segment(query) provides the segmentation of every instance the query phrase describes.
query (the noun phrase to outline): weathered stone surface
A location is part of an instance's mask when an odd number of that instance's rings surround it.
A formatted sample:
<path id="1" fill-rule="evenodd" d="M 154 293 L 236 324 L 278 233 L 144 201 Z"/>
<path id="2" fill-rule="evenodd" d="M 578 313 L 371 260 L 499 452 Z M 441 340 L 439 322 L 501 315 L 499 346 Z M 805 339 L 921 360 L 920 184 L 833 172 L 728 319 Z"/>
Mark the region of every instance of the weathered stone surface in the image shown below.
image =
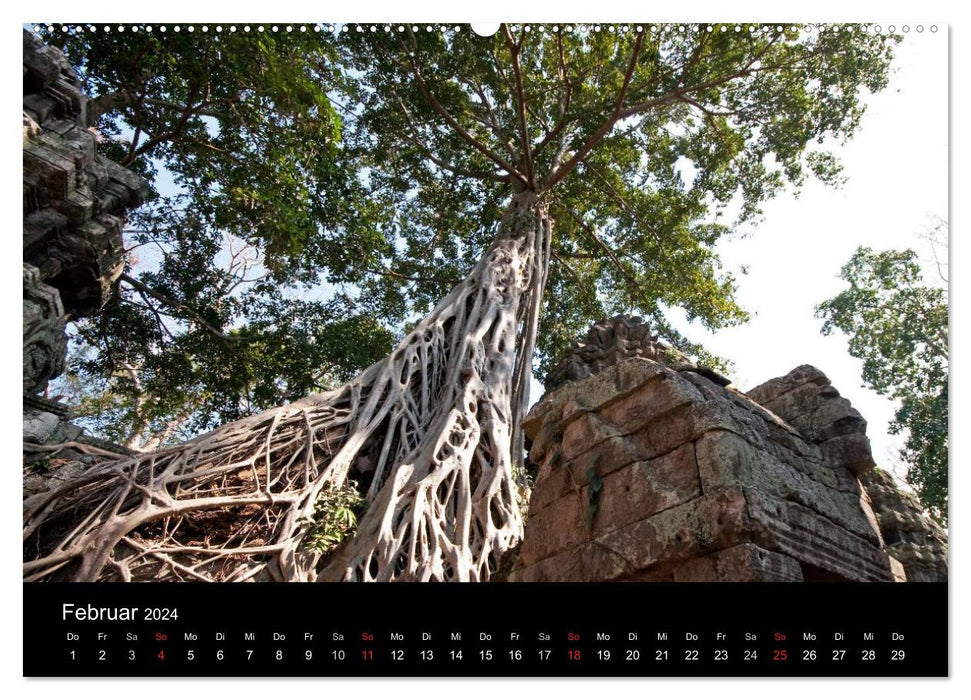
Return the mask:
<path id="1" fill-rule="evenodd" d="M 61 418 L 54 414 L 34 409 L 26 409 L 23 414 L 23 438 L 24 442 L 29 442 L 43 444 L 47 442 L 57 429 L 61 422 Z"/>
<path id="2" fill-rule="evenodd" d="M 603 418 L 601 414 L 592 412 L 581 415 L 563 427 L 562 438 L 562 455 L 565 460 L 572 460 L 582 454 L 594 449 L 602 443 L 614 438 L 624 437 L 621 427 Z"/>
<path id="3" fill-rule="evenodd" d="M 705 491 L 733 486 L 741 486 L 761 494 L 797 503 L 815 511 L 841 528 L 880 546 L 879 534 L 868 508 L 861 504 L 861 490 L 847 492 L 833 488 L 826 480 L 829 470 L 821 466 L 809 465 L 801 472 L 768 452 L 756 448 L 736 434 L 726 431 L 710 431 L 695 444 L 700 478 Z"/>
<path id="4" fill-rule="evenodd" d="M 903 565 L 896 559 L 890 556 L 890 560 L 893 577 L 895 582 L 899 583 L 907 581 L 906 571 Z"/>
<path id="5" fill-rule="evenodd" d="M 684 560 L 738 544 L 749 537 L 744 495 L 740 489 L 728 489 L 712 494 L 703 496 L 559 552 L 534 563 L 523 557 L 524 566 L 515 570 L 510 576 L 510 581 L 590 581 L 626 578 L 660 563 Z M 528 534 L 524 549 L 530 539 Z"/>
<path id="6" fill-rule="evenodd" d="M 610 532 L 596 540 L 604 551 L 620 556 L 625 565 L 625 574 L 644 569 L 662 562 L 682 560 L 735 545 L 748 539 L 749 525 L 744 495 L 742 489 L 725 489 L 711 494 L 707 494 L 684 504 Z"/>
<path id="7" fill-rule="evenodd" d="M 77 318 L 96 313 L 111 296 L 112 286 L 124 267 L 124 250 L 121 235 L 125 211 L 139 204 L 150 194 L 146 184 L 134 174 L 97 154 L 95 133 L 89 129 L 86 97 L 81 93 L 80 82 L 64 56 L 57 49 L 47 46 L 27 30 L 23 32 L 24 89 L 23 156 L 24 364 L 24 392 L 39 393 L 62 371 L 66 344 L 63 329 L 65 315 Z"/>
<path id="8" fill-rule="evenodd" d="M 594 468 L 601 477 L 639 461 L 649 460 L 656 455 L 650 449 L 643 447 L 623 436 L 619 436 L 607 439 L 598 445 L 596 450 L 590 450 L 569 460 L 564 460 L 561 449 L 553 449 L 548 454 L 536 477 L 536 484 L 542 483 L 544 488 L 532 489 L 530 504 L 531 511 L 540 508 L 567 493 L 582 487 L 587 483 L 589 470 Z"/>
<path id="9" fill-rule="evenodd" d="M 623 435 L 643 445 L 654 456 L 668 451 L 708 430 L 731 421 L 723 406 L 705 400 L 685 375 L 652 361 L 636 358 L 627 360 L 583 381 L 572 383 L 546 395 L 531 411 L 524 422 L 524 431 L 532 442 L 530 457 L 534 462 L 542 462 L 548 452 L 555 444 L 565 460 L 573 459 L 602 443 Z M 663 413 L 665 420 L 657 420 Z"/>
<path id="10" fill-rule="evenodd" d="M 856 581 L 893 581 L 893 575 L 888 555 L 876 544 L 845 530 L 813 510 L 794 502 L 774 498 L 746 488 L 745 496 L 752 525 L 753 541 L 762 547 L 789 555 L 806 565 L 819 571 L 816 577 L 820 579 Z"/>
<path id="11" fill-rule="evenodd" d="M 746 392 L 748 397 L 762 405 L 774 400 L 780 396 L 806 384 L 813 384 L 820 388 L 831 386 L 829 379 L 821 370 L 810 365 L 800 365 L 783 377 L 771 379 Z"/>
<path id="12" fill-rule="evenodd" d="M 602 488 L 595 498 L 596 510 L 592 518 L 594 535 L 604 534 L 651 515 L 662 512 L 701 496 L 702 491 L 694 453 L 694 444 L 688 443 L 666 454 L 651 460 L 636 462 L 623 469 L 611 473 L 602 478 Z M 589 503 L 589 483 L 584 490 Z"/>
<path id="13" fill-rule="evenodd" d="M 601 485 L 591 502 L 591 472 L 577 470 L 573 464 L 556 467 L 549 478 L 559 479 L 554 483 L 545 483 L 543 490 L 534 490 L 530 503 L 530 518 L 535 518 L 535 524 L 520 551 L 522 561 L 529 564 L 560 551 L 701 496 L 701 486 L 694 456 L 694 446 L 690 442 L 669 453 L 648 461 L 627 462 L 623 468 L 608 472 L 592 467 Z"/>
<path id="14" fill-rule="evenodd" d="M 64 55 L 27 31 L 23 32 L 23 339 L 24 443 L 58 444 L 78 440 L 84 431 L 68 422 L 65 407 L 39 398 L 50 380 L 63 372 L 67 347 L 65 322 L 99 312 L 112 293 L 112 287 L 124 268 L 122 233 L 125 213 L 150 195 L 146 183 L 133 173 L 99 155 L 88 112 L 88 99 L 81 93 L 80 82 Z M 93 460 L 79 454 L 67 460 L 62 452 L 57 459 L 49 459 L 44 451 L 24 448 L 25 487 L 28 491 L 73 476 Z"/>
<path id="15" fill-rule="evenodd" d="M 747 543 L 724 549 L 706 556 L 694 558 L 676 565 L 671 572 L 671 580 L 681 582 L 737 582 L 741 581 L 784 582 L 800 582 L 804 580 L 801 566 L 797 560 L 786 555 L 764 549 L 754 544 Z"/>
<path id="16" fill-rule="evenodd" d="M 544 382 L 548 390 L 566 383 L 590 377 L 625 358 L 638 357 L 659 361 L 665 349 L 656 336 L 652 336 L 640 317 L 618 316 L 608 320 L 601 320 L 594 324 L 583 339 L 574 343 L 561 360 L 551 371 Z"/>
<path id="17" fill-rule="evenodd" d="M 899 561 L 909 581 L 943 582 L 948 580 L 948 557 L 947 534 L 936 522 L 924 513 L 916 497 L 898 486 L 890 473 L 876 469 L 866 475 L 862 481 L 871 501 L 890 556 Z"/>
<path id="18" fill-rule="evenodd" d="M 544 383 L 548 391 L 567 383 L 588 378 L 629 358 L 642 358 L 668 365 L 675 369 L 698 372 L 721 385 L 728 385 L 730 381 L 713 370 L 693 364 L 682 354 L 659 340 L 657 336 L 652 335 L 646 322 L 640 317 L 620 315 L 597 321 L 582 340 L 576 341 L 557 365 L 551 370 Z"/>
<path id="19" fill-rule="evenodd" d="M 598 414 L 608 421 L 617 425 L 646 425 L 657 421 L 661 416 L 687 404 L 697 402 L 701 397 L 700 393 L 676 372 L 667 370 L 659 373 L 656 381 L 652 382 L 647 390 L 636 391 L 600 407 Z"/>
<path id="20" fill-rule="evenodd" d="M 531 512 L 529 517 L 536 520 L 530 526 L 534 535 L 524 540 L 520 549 L 520 557 L 523 564 L 529 565 L 562 551 L 576 546 L 590 539 L 591 534 L 585 516 L 587 505 L 582 492 L 578 490 L 554 501 L 536 513 Z"/>
<path id="21" fill-rule="evenodd" d="M 803 438 L 819 446 L 827 463 L 835 467 L 844 467 L 858 477 L 875 466 L 872 456 L 869 441 L 865 434 L 867 422 L 830 383 L 825 374 L 811 365 L 801 365 L 783 377 L 771 380 L 750 390 L 748 396 L 789 423 Z"/>
<path id="22" fill-rule="evenodd" d="M 571 383 L 548 393 L 532 408 L 522 423 L 524 432 L 533 442 L 529 457 L 535 462 L 540 462 L 551 443 L 562 442 L 563 428 L 571 421 L 583 414 L 595 411 L 608 403 L 621 400 L 664 372 L 664 367 L 658 363 L 644 360 L 631 360 L 611 367 L 595 376 L 584 381 Z"/>
<path id="23" fill-rule="evenodd" d="M 857 476 L 862 476 L 875 466 L 868 438 L 862 433 L 851 433 L 828 439 L 818 444 L 824 456 L 831 465 L 844 467 Z"/>
<path id="24" fill-rule="evenodd" d="M 37 393 L 43 391 L 49 379 L 58 375 L 63 371 L 67 348 L 67 342 L 63 319 L 64 313 L 57 290 L 42 282 L 39 271 L 31 265 L 23 264 L 23 389 L 25 393 Z"/>
<path id="25" fill-rule="evenodd" d="M 525 539 L 509 580 L 610 580 L 673 581 L 677 580 L 890 581 L 904 579 L 903 567 L 887 553 L 870 501 L 856 477 L 872 464 L 864 419 L 816 368 L 806 365 L 753 390 L 762 404 L 691 369 L 682 370 L 642 357 L 631 357 L 549 392 L 527 417 L 526 432 L 532 442 L 530 457 L 540 464 L 533 489 Z"/>

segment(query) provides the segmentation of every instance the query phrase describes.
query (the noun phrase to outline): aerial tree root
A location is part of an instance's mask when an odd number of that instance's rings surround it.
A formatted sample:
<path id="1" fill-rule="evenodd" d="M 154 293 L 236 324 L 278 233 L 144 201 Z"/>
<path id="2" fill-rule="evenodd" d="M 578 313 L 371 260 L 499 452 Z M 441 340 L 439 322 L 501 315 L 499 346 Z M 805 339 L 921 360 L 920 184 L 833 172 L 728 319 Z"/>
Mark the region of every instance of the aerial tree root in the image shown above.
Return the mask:
<path id="1" fill-rule="evenodd" d="M 522 460 L 521 418 L 527 405 L 530 368 L 549 257 L 550 223 L 545 207 L 530 193 L 517 194 L 502 221 L 497 240 L 467 277 L 381 361 L 341 388 L 229 424 L 181 445 L 139 457 L 104 462 L 73 481 L 27 499 L 24 504 L 24 580 L 379 581 L 481 581 L 497 569 L 500 555 L 522 538 L 522 523 L 513 471 Z M 320 497 L 354 482 L 369 503 L 354 536 L 332 556 L 323 556 L 305 543 Z"/>

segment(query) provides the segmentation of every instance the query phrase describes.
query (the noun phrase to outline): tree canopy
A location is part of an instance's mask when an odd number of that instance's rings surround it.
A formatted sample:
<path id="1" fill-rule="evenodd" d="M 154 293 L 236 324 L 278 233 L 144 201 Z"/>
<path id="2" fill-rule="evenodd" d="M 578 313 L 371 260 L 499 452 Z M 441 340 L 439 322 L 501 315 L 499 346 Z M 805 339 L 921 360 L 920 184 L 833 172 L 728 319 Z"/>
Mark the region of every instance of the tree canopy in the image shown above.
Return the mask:
<path id="1" fill-rule="evenodd" d="M 134 448 L 149 449 L 197 434 L 223 423 L 344 381 L 388 352 L 393 335 L 375 319 L 356 310 L 344 297 L 311 290 L 353 243 L 353 232 L 368 229 L 368 206 L 340 143 L 341 121 L 327 93 L 340 78 L 332 45 L 316 34 L 224 34 L 212 37 L 186 29 L 183 33 L 57 33 L 53 37 L 77 67 L 98 118 L 102 153 L 141 174 L 156 189 L 156 199 L 133 213 L 125 232 L 129 264 L 114 300 L 97 318 L 76 322 L 69 375 L 59 388 L 88 426 L 105 437 Z"/>
<path id="2" fill-rule="evenodd" d="M 884 87 L 893 40 L 849 25 L 808 33 L 796 27 L 693 26 L 505 26 L 490 39 L 467 30 L 352 26 L 343 31 L 250 32 L 54 33 L 96 99 L 105 153 L 147 176 L 160 196 L 133 216 L 128 231 L 132 268 L 121 280 L 119 297 L 99 318 L 78 324 L 71 380 L 61 386 L 108 438 L 155 447 L 158 435 L 174 440 L 343 380 L 382 356 L 398 336 L 461 280 L 489 244 L 511 191 L 527 188 L 543 192 L 557 226 L 537 348 L 538 373 L 594 319 L 622 311 L 644 314 L 679 348 L 719 364 L 667 323 L 665 311 L 676 306 L 711 329 L 742 322 L 747 314 L 734 302 L 735 276 L 721 267 L 712 247 L 738 223 L 758 216 L 760 202 L 811 174 L 833 182 L 840 168 L 823 141 L 852 135 L 862 112 L 861 91 Z"/>
<path id="3" fill-rule="evenodd" d="M 811 173 L 831 182 L 839 175 L 838 164 L 822 144 L 827 137 L 848 138 L 862 114 L 861 90 L 884 87 L 892 40 L 845 26 L 838 31 L 807 35 L 794 28 L 760 27 L 758 32 L 703 26 L 606 28 L 572 33 L 561 27 L 504 27 L 489 40 L 470 33 L 349 31 L 337 50 L 355 74 L 355 118 L 346 124 L 347 141 L 372 159 L 371 188 L 394 214 L 394 236 L 381 253 L 383 266 L 414 281 L 406 288 L 392 275 L 358 278 L 381 317 L 422 309 L 438 298 L 477 260 L 511 188 L 546 192 L 556 227 L 539 350 L 541 368 L 595 318 L 632 309 L 649 317 L 678 346 L 687 344 L 666 322 L 664 310 L 676 305 L 712 329 L 745 320 L 745 312 L 734 302 L 735 278 L 721 267 L 712 247 L 736 223 L 758 216 L 760 204 L 788 182 L 797 186 Z"/>
<path id="4" fill-rule="evenodd" d="M 912 250 L 891 250 L 879 252 L 867 247 L 860 247 L 842 269 L 840 276 L 850 287 L 817 307 L 817 315 L 825 320 L 822 330 L 825 335 L 837 330 L 849 335 L 849 354 L 863 361 L 863 379 L 867 386 L 900 404 L 890 428 L 892 433 L 907 433 L 900 457 L 908 465 L 907 480 L 915 489 L 924 507 L 944 525 L 947 521 L 948 489 L 948 309 L 946 288 L 925 283 L 916 252 Z"/>

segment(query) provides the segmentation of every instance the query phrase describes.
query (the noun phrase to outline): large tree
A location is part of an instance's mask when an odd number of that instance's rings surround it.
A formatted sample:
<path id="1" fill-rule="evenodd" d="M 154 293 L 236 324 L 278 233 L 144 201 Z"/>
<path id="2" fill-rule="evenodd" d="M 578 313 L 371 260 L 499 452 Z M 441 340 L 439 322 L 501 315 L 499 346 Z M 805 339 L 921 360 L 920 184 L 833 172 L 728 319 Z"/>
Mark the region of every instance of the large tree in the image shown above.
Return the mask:
<path id="1" fill-rule="evenodd" d="M 898 407 L 890 427 L 892 433 L 907 433 L 899 457 L 908 465 L 907 480 L 915 489 L 921 502 L 938 521 L 946 525 L 948 498 L 948 387 L 949 377 L 948 308 L 946 287 L 926 283 L 916 253 L 912 250 L 891 250 L 878 252 L 861 246 L 841 270 L 841 277 L 849 287 L 818 306 L 817 315 L 825 320 L 822 331 L 827 335 L 838 329 L 848 336 L 850 354 L 863 361 L 862 376 L 867 386 L 897 402 Z"/>
<path id="2" fill-rule="evenodd" d="M 543 363 L 591 319 L 610 310 L 637 309 L 677 345 L 688 345 L 665 321 L 664 310 L 676 305 L 712 328 L 745 319 L 733 300 L 734 280 L 721 270 L 711 246 L 733 227 L 718 217 L 727 209 L 738 213 L 735 223 L 758 216 L 760 202 L 811 174 L 832 181 L 839 165 L 819 144 L 848 137 L 860 122 L 862 92 L 886 85 L 892 39 L 846 26 L 804 32 L 792 27 L 567 27 L 503 27 L 494 37 L 480 38 L 468 30 L 357 26 L 325 41 L 335 52 L 315 75 L 338 75 L 325 94 L 343 118 L 343 135 L 336 154 L 352 213 L 336 223 L 325 219 L 301 240 L 303 260 L 329 265 L 329 279 L 354 285 L 355 303 L 372 318 L 407 322 L 407 331 L 390 354 L 340 388 L 240 420 L 177 447 L 99 467 L 81 480 L 30 501 L 26 515 L 27 577 L 80 579 L 485 580 L 496 570 L 499 555 L 521 539 L 522 521 L 514 475 L 523 463 L 522 421 L 536 347 Z M 318 546 L 322 510 L 352 487 L 366 500 L 355 535 L 326 557 Z"/>

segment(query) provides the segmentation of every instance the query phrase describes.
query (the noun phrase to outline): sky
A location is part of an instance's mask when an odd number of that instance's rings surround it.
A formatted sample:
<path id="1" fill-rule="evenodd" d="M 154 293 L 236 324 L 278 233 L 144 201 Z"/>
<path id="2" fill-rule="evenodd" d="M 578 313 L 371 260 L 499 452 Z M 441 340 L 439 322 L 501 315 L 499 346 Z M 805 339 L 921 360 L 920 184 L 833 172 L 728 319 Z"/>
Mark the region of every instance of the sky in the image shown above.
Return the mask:
<path id="1" fill-rule="evenodd" d="M 838 188 L 808 181 L 798 198 L 784 191 L 764 207 L 764 219 L 745 236 L 722 240 L 717 249 L 728 271 L 747 264 L 749 273 L 738 277 L 738 301 L 753 316 L 747 324 L 710 333 L 699 327 L 681 326 L 713 352 L 735 362 L 734 385 L 744 391 L 805 363 L 821 369 L 868 421 L 868 432 L 877 464 L 892 469 L 904 437 L 888 435 L 888 426 L 896 405 L 861 386 L 862 363 L 848 355 L 847 337 L 838 332 L 825 338 L 820 332 L 822 321 L 814 317 L 814 307 L 847 287 L 837 276 L 858 246 L 864 245 L 879 250 L 913 248 L 927 264 L 928 280 L 938 279 L 929 245 L 919 236 L 948 215 L 948 39 L 945 31 L 916 33 L 912 27 L 898 47 L 888 88 L 867 98 L 867 109 L 855 137 L 847 143 L 830 145 L 843 162 L 846 183 Z"/>

